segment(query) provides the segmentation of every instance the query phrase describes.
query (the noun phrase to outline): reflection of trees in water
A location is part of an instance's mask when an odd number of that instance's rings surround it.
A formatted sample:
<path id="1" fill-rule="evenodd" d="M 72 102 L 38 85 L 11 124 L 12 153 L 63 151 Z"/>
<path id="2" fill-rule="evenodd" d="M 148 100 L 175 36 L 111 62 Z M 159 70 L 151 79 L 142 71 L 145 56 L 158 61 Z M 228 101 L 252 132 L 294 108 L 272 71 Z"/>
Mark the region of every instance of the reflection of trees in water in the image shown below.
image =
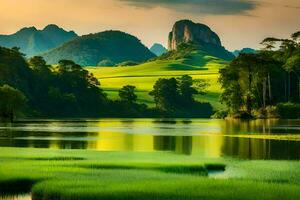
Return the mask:
<path id="1" fill-rule="evenodd" d="M 0 139 L 0 146 L 15 147 L 41 148 L 47 148 L 70 149 L 86 149 L 88 145 L 88 140 L 76 140 L 76 137 L 83 137 L 81 138 L 87 137 L 90 133 L 86 133 L 80 132 L 80 133 L 48 132 L 25 131 L 13 131 L 8 129 L 6 132 L 6 130 L 1 133 L 0 136 L 5 135 L 4 139 Z M 73 137 L 74 140 L 70 139 L 71 140 L 65 140 L 66 137 Z"/>
<path id="2" fill-rule="evenodd" d="M 264 139 L 242 138 L 234 137 L 224 137 L 224 140 L 222 148 L 222 153 L 226 156 L 231 156 L 248 159 L 300 159 L 300 143 L 295 141 L 272 140 Z M 250 120 L 246 121 L 240 120 L 226 120 L 222 126 L 221 131 L 223 135 L 239 135 L 243 134 L 250 135 L 258 135 L 256 134 L 265 135 L 269 135 L 273 134 L 286 133 L 287 130 L 278 127 L 290 125 L 288 121 L 272 120 Z"/>
<path id="3" fill-rule="evenodd" d="M 154 150 L 161 151 L 172 151 L 179 154 L 188 154 L 188 155 L 192 153 L 192 136 L 154 136 Z"/>
<path id="4" fill-rule="evenodd" d="M 271 128 L 279 124 L 279 121 L 277 120 L 243 120 L 235 119 L 231 119 L 229 120 L 225 120 L 222 126 L 221 127 L 222 134 L 226 135 L 239 134 L 251 134 L 255 133 L 264 134 L 271 134 L 274 130 Z"/>
<path id="5" fill-rule="evenodd" d="M 300 143 L 296 141 L 275 140 L 257 139 L 244 138 L 224 137 L 224 142 L 222 148 L 223 155 L 232 157 L 236 157 L 246 159 L 300 159 Z"/>

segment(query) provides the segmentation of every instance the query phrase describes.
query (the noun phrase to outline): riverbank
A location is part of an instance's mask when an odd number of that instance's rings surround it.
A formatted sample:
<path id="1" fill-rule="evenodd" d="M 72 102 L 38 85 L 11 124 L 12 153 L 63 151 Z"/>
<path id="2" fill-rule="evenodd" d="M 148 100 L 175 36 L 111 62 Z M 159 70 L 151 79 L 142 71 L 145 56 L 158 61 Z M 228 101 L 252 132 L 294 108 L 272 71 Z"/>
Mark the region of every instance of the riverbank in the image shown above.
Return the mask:
<path id="1" fill-rule="evenodd" d="M 0 148 L 0 190 L 2 194 L 7 194 L 31 192 L 34 200 L 45 199 L 135 199 L 200 199 L 255 199 L 300 199 L 300 163 L 296 161 L 257 161 L 214 159 L 204 159 L 200 157 L 157 152 L 148 153 L 128 152 L 101 152 L 85 150 L 61 150 L 39 149 L 5 148 Z M 226 165 L 226 171 L 216 179 L 208 177 L 208 170 L 222 170 Z"/>

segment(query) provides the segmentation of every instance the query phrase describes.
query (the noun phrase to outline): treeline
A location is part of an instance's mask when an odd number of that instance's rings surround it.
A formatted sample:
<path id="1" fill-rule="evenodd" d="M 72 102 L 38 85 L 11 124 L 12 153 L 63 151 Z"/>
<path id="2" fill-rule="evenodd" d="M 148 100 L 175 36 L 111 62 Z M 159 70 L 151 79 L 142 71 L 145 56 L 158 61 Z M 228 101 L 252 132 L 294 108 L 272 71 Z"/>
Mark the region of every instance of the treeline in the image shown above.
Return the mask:
<path id="1" fill-rule="evenodd" d="M 300 113 L 294 108 L 299 108 L 300 98 L 300 45 L 299 41 L 300 37 L 300 32 L 296 32 L 288 39 L 266 38 L 261 44 L 265 47 L 256 53 L 250 54 L 241 54 L 226 67 L 220 71 L 221 75 L 220 80 L 223 90 L 221 101 L 227 106 L 228 110 L 226 114 L 235 117 L 249 118 L 253 117 L 260 118 L 273 117 L 296 118 L 300 117 Z"/>
<path id="2" fill-rule="evenodd" d="M 146 104 L 138 104 L 134 86 L 124 86 L 119 92 L 119 100 L 110 100 L 101 88 L 100 83 L 93 75 L 79 65 L 69 60 L 61 60 L 56 66 L 48 65 L 42 57 L 37 56 L 32 58 L 27 61 L 17 48 L 9 49 L 0 47 L 0 118 L 12 121 L 16 115 L 23 113 L 28 117 L 63 118 L 74 118 L 119 117 L 209 117 L 212 113 L 212 108 L 210 104 L 196 102 L 193 96 L 199 93 L 204 93 L 206 85 L 203 81 L 195 81 L 189 76 L 184 76 L 180 78 L 162 79 L 158 80 L 150 94 L 155 98 L 156 108 L 149 108 Z"/>

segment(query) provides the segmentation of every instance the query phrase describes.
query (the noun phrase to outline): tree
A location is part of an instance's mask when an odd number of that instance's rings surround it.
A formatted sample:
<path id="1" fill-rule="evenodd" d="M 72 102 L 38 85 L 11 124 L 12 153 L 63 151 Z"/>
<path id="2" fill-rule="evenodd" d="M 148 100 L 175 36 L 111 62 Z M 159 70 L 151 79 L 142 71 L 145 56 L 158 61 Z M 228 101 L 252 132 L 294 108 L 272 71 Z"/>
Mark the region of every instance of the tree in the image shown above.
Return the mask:
<path id="1" fill-rule="evenodd" d="M 9 119 L 12 123 L 14 119 L 18 111 L 19 112 L 25 105 L 27 100 L 26 99 L 26 98 L 22 92 L 8 85 L 2 85 L 4 86 L 0 87 L 0 116 L 5 119 Z"/>
<path id="2" fill-rule="evenodd" d="M 191 76 L 187 75 L 184 75 L 179 78 L 177 78 L 178 84 L 178 90 L 181 96 L 180 103 L 183 104 L 193 103 L 195 101 L 194 99 L 194 95 L 199 94 L 204 95 L 205 93 L 206 87 L 207 89 L 208 83 L 204 80 L 200 79 L 194 80 L 193 79 Z"/>
<path id="3" fill-rule="evenodd" d="M 298 42 L 300 38 L 300 31 L 296 32 L 291 35 L 291 37 L 295 42 Z"/>
<path id="4" fill-rule="evenodd" d="M 157 109 L 158 109 L 165 112 L 171 112 L 175 110 L 177 106 L 178 102 L 179 93 L 178 88 L 178 81 L 174 78 L 166 79 L 160 78 L 155 84 L 152 91 L 149 94 L 154 97 L 154 100 L 156 104 Z"/>
<path id="5" fill-rule="evenodd" d="M 184 75 L 176 80 L 178 80 L 178 87 L 180 94 L 182 98 L 182 101 L 189 102 L 193 102 L 193 95 L 198 94 L 198 92 L 193 86 L 193 81 L 192 77 L 187 75 Z"/>
<path id="6" fill-rule="evenodd" d="M 137 99 L 137 95 L 135 93 L 135 89 L 136 87 L 134 86 L 129 85 L 125 86 L 121 89 L 119 91 L 119 96 L 121 100 L 121 101 L 126 102 L 131 104 L 135 103 Z"/>
<path id="7" fill-rule="evenodd" d="M 290 72 L 294 72 L 296 75 L 298 79 L 298 88 L 299 102 L 300 100 L 300 55 L 298 54 L 296 54 L 288 58 L 284 66 L 287 71 Z"/>
<path id="8" fill-rule="evenodd" d="M 221 102 L 222 103 L 226 104 L 227 108 L 233 113 L 237 113 L 239 111 L 243 104 L 242 96 L 243 96 L 241 88 L 238 79 L 239 81 L 239 73 L 238 69 L 234 68 L 229 65 L 223 69 L 220 70 L 220 76 L 219 81 L 221 85 L 223 91 L 220 98 Z"/>
<path id="9" fill-rule="evenodd" d="M 264 46 L 264 48 L 263 49 L 267 51 L 270 51 L 274 49 L 276 44 L 277 43 L 281 41 L 280 39 L 271 37 L 267 37 L 269 38 L 265 38 L 260 44 Z"/>
<path id="10" fill-rule="evenodd" d="M 191 76 L 185 75 L 179 78 L 160 79 L 156 82 L 152 90 L 149 94 L 154 97 L 157 109 L 168 114 L 173 114 L 178 115 L 176 114 L 181 113 L 179 115 L 191 116 L 191 115 L 195 116 L 199 116 L 210 109 L 210 104 L 208 104 L 197 102 L 194 98 L 194 94 L 204 94 L 207 84 L 205 81 L 201 80 L 194 81 Z"/>
<path id="11" fill-rule="evenodd" d="M 221 101 L 226 104 L 229 109 L 234 112 L 247 111 L 247 114 L 251 114 L 253 109 L 255 109 L 266 112 L 268 106 L 272 106 L 285 101 L 295 101 L 300 102 L 300 52 L 299 41 L 300 33 L 298 32 L 291 36 L 292 39 L 287 39 L 267 38 L 260 44 L 264 45 L 264 49 L 254 54 L 242 54 L 235 59 L 226 67 L 220 71 L 220 80 L 223 91 L 221 97 Z"/>
<path id="12" fill-rule="evenodd" d="M 29 66 L 35 71 L 42 73 L 48 73 L 50 72 L 49 67 L 46 63 L 46 61 L 42 58 L 44 57 L 39 56 L 36 56 L 32 57 L 29 61 Z"/>

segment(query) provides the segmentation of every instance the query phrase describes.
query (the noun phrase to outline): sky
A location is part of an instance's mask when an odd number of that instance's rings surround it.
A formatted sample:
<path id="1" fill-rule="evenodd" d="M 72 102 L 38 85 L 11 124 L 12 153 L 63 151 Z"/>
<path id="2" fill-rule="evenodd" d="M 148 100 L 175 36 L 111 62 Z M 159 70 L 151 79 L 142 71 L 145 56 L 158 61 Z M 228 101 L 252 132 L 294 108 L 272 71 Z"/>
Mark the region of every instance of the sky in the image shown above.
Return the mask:
<path id="1" fill-rule="evenodd" d="M 276 37 L 285 38 L 289 37 L 292 33 L 300 30 L 300 0 L 83 0 L 0 0 L 0 34 L 10 34 L 15 32 L 24 27 L 34 26 L 40 30 L 49 24 L 56 24 L 67 30 L 73 30 L 80 35 L 99 32 L 106 30 L 121 30 L 137 36 L 145 45 L 150 47 L 154 43 L 160 43 L 167 47 L 168 34 L 171 30 L 173 25 L 177 20 L 184 19 L 190 19 L 198 23 L 202 23 L 207 25 L 220 36 L 224 47 L 230 50 L 240 49 L 245 47 L 260 48 L 259 43 L 266 37 L 272 36 Z"/>

